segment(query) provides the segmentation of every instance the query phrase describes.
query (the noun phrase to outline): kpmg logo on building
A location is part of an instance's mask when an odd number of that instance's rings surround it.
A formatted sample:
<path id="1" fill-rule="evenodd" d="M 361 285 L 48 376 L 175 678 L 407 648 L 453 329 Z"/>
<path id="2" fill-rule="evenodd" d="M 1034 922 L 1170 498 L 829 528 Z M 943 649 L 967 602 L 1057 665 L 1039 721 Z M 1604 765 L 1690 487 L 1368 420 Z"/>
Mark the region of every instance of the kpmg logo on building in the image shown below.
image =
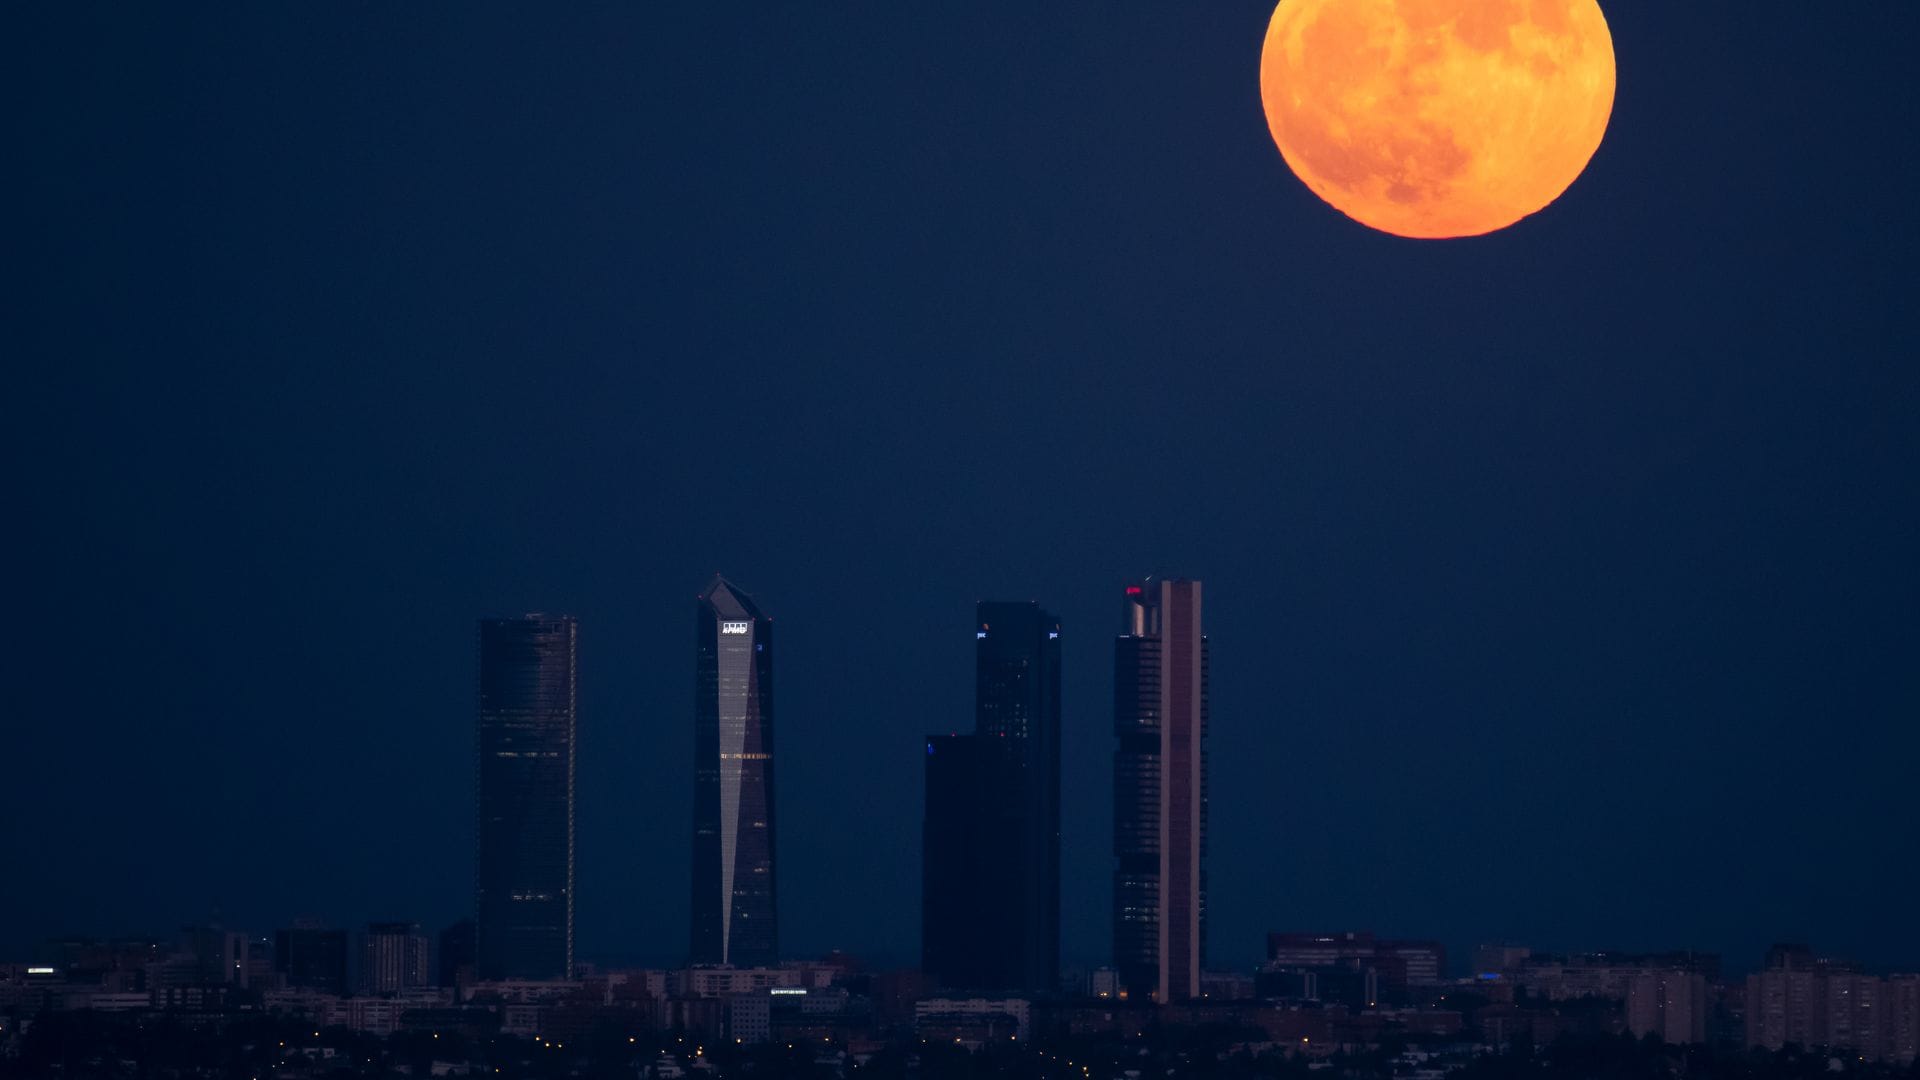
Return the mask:
<path id="1" fill-rule="evenodd" d="M 727 621 L 721 623 L 721 633 L 728 635 L 744 635 L 750 633 L 751 621 Z"/>

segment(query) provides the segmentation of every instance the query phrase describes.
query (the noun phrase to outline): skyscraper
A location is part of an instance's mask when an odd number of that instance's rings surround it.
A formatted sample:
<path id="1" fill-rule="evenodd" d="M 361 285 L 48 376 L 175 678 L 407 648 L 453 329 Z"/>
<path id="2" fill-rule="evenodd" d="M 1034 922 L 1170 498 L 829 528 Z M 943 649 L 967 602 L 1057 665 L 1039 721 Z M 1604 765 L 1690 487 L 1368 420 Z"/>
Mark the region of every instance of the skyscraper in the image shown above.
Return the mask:
<path id="1" fill-rule="evenodd" d="M 976 609 L 975 735 L 929 739 L 923 885 L 923 965 L 929 974 L 956 988 L 1049 992 L 1057 988 L 1059 948 L 1061 621 L 1034 602 L 981 602 Z M 968 900 L 957 903 L 954 890 L 961 890 Z"/>
<path id="2" fill-rule="evenodd" d="M 976 609 L 976 731 L 970 735 L 931 736 L 927 739 L 925 816 L 923 830 L 923 970 L 943 986 L 975 990 L 1053 991 L 1058 980 L 1059 886 L 1060 622 L 1033 602 L 981 602 Z"/>
<path id="3" fill-rule="evenodd" d="M 775 865 L 772 624 L 747 595 L 718 575 L 699 598 L 696 616 L 695 790 L 692 856 L 691 963 L 748 967 L 777 963 L 778 945 Z"/>
<path id="4" fill-rule="evenodd" d="M 1130 998 L 1175 1001 L 1198 996 L 1206 946 L 1205 869 L 1207 802 L 1206 757 L 1208 645 L 1202 624 L 1202 587 L 1199 581 L 1154 578 L 1126 589 L 1123 630 L 1115 646 L 1115 795 L 1114 950 L 1122 987 Z"/>
<path id="5" fill-rule="evenodd" d="M 476 943 L 480 978 L 562 979 L 571 976 L 573 961 L 574 866 L 574 790 L 577 705 L 576 684 L 577 621 L 572 617 L 537 615 L 480 621 L 478 638 Z"/>
<path id="6" fill-rule="evenodd" d="M 943 988 L 992 991 L 1013 990 L 1024 986 L 1021 889 L 1026 848 L 1019 757 L 1010 740 L 976 733 L 927 737 L 925 763 L 926 797 L 923 837 L 922 971 Z"/>
<path id="7" fill-rule="evenodd" d="M 1061 703 L 1061 621 L 1034 602 L 981 602 L 976 609 L 976 732 L 981 735 L 1008 741 L 1019 764 L 1022 865 L 1016 898 L 1019 910 L 1018 952 L 1021 990 L 1051 992 L 1057 988 L 1059 973 L 1061 798 L 1060 791 Z"/>

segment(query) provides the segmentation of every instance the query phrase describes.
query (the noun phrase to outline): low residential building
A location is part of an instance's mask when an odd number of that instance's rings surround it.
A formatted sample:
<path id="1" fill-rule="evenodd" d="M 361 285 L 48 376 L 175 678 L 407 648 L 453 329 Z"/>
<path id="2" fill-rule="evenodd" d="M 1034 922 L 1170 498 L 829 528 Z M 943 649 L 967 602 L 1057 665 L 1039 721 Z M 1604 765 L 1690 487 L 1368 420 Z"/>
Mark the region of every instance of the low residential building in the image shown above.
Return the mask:
<path id="1" fill-rule="evenodd" d="M 1536 955 L 1502 974 L 1502 979 L 1536 997 L 1554 1001 L 1569 1001 L 1585 998 L 1602 998 L 1624 1001 L 1634 980 L 1645 975 L 1672 972 L 1700 974 L 1709 984 L 1717 979 L 1721 961 L 1716 954 L 1680 951 L 1664 953 L 1628 953 L 1606 952 L 1559 956 Z"/>
<path id="2" fill-rule="evenodd" d="M 1637 1037 L 1653 1035 L 1668 1043 L 1678 1045 L 1699 1044 L 1707 1041 L 1707 1026 L 1709 989 L 1705 977 L 1697 973 L 1678 971 L 1644 971 L 1633 976 L 1627 982 L 1626 1019 L 1628 1030 Z"/>
<path id="3" fill-rule="evenodd" d="M 1889 976 L 1887 983 L 1889 1011 L 1887 1057 L 1902 1065 L 1911 1065 L 1920 1060 L 1920 973 Z"/>
<path id="4" fill-rule="evenodd" d="M 1110 966 L 1092 970 L 1088 976 L 1088 996 L 1098 999 L 1112 1000 L 1118 998 L 1120 989 L 1118 971 Z"/>
<path id="5" fill-rule="evenodd" d="M 871 1011 L 862 999 L 857 1010 L 852 995 L 840 988 L 771 987 L 727 998 L 725 1036 L 740 1044 L 751 1045 L 768 1042 L 825 1041 L 844 1040 L 850 1033 L 871 1027 Z"/>
<path id="6" fill-rule="evenodd" d="M 148 992 L 96 992 L 70 997 L 70 1006 L 101 1012 L 124 1012 L 148 1010 L 152 1007 L 152 994 Z"/>
<path id="7" fill-rule="evenodd" d="M 1444 947 L 1434 941 L 1381 938 L 1370 932 L 1316 933 L 1275 933 L 1268 934 L 1268 960 L 1260 972 L 1258 992 L 1264 996 L 1335 1002 L 1359 1009 L 1409 1002 L 1413 988 L 1436 987 L 1445 981 L 1447 963 Z"/>
<path id="8" fill-rule="evenodd" d="M 942 997 L 923 1000 L 916 1005 L 915 1029 L 922 1037 L 954 1040 L 973 1044 L 1028 1039 L 1031 1034 L 1031 1003 L 1029 999 L 1010 997 Z"/>
<path id="9" fill-rule="evenodd" d="M 502 1005 L 500 1011 L 501 1022 L 500 1031 L 503 1035 L 510 1035 L 524 1037 L 534 1037 L 542 1034 L 542 1006 L 533 1003 L 521 1002 L 510 1002 Z"/>
<path id="10" fill-rule="evenodd" d="M 1913 989 L 1920 976 L 1898 975 L 1884 978 L 1863 973 L 1844 961 L 1816 956 L 1804 946 L 1777 945 L 1769 952 L 1768 969 L 1749 975 L 1746 986 L 1746 1039 L 1748 1046 L 1776 1050 L 1791 1045 L 1845 1051 L 1869 1060 L 1912 1061 L 1920 1035 L 1920 992 Z"/>
<path id="11" fill-rule="evenodd" d="M 1200 980 L 1201 998 L 1214 1001 L 1245 1001 L 1255 998 L 1256 979 L 1253 975 L 1234 972 L 1203 972 Z"/>
<path id="12" fill-rule="evenodd" d="M 700 997 L 724 997 L 776 987 L 801 988 L 816 984 L 808 970 L 797 966 L 745 968 L 723 967 L 695 967 L 683 971 L 679 993 Z"/>
<path id="13" fill-rule="evenodd" d="M 569 980 L 496 980 L 476 983 L 467 990 L 467 999 L 478 1002 L 493 1001 L 524 1003 L 559 999 L 580 993 L 584 985 L 581 981 Z"/>
<path id="14" fill-rule="evenodd" d="M 417 987 L 429 986 L 436 982 L 430 965 L 428 939 L 418 924 L 402 922 L 376 922 L 367 924 L 362 941 L 360 976 L 360 991 L 371 994 L 390 994 Z"/>

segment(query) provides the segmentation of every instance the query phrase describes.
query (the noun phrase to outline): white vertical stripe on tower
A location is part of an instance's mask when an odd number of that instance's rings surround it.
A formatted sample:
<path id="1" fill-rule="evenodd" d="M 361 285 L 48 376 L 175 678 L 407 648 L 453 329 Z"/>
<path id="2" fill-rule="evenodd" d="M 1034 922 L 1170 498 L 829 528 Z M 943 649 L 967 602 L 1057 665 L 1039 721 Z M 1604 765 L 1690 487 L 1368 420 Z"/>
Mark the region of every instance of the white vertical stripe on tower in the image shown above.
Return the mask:
<path id="1" fill-rule="evenodd" d="M 744 745 L 749 717 L 754 627 L 745 634 L 719 633 L 717 646 L 718 660 L 719 775 L 720 780 L 722 964 L 731 964 L 730 934 L 735 912 L 734 882 L 739 828 Z"/>

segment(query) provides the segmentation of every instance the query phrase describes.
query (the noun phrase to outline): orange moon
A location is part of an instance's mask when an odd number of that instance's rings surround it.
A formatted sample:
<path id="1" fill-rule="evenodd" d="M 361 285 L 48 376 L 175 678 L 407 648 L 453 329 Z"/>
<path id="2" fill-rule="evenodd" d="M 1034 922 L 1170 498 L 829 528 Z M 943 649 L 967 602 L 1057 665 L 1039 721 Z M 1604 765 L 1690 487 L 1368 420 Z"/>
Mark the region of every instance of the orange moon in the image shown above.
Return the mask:
<path id="1" fill-rule="evenodd" d="M 1605 135 L 1614 100 L 1616 73 L 1611 35 L 1596 0 L 1280 0 L 1269 26 L 1261 62 L 1261 94 L 1269 128 L 1287 164 L 1310 189 L 1343 213 L 1372 228 L 1408 238 L 1445 238 L 1481 235 L 1510 225 L 1556 200 L 1583 171 Z"/>

